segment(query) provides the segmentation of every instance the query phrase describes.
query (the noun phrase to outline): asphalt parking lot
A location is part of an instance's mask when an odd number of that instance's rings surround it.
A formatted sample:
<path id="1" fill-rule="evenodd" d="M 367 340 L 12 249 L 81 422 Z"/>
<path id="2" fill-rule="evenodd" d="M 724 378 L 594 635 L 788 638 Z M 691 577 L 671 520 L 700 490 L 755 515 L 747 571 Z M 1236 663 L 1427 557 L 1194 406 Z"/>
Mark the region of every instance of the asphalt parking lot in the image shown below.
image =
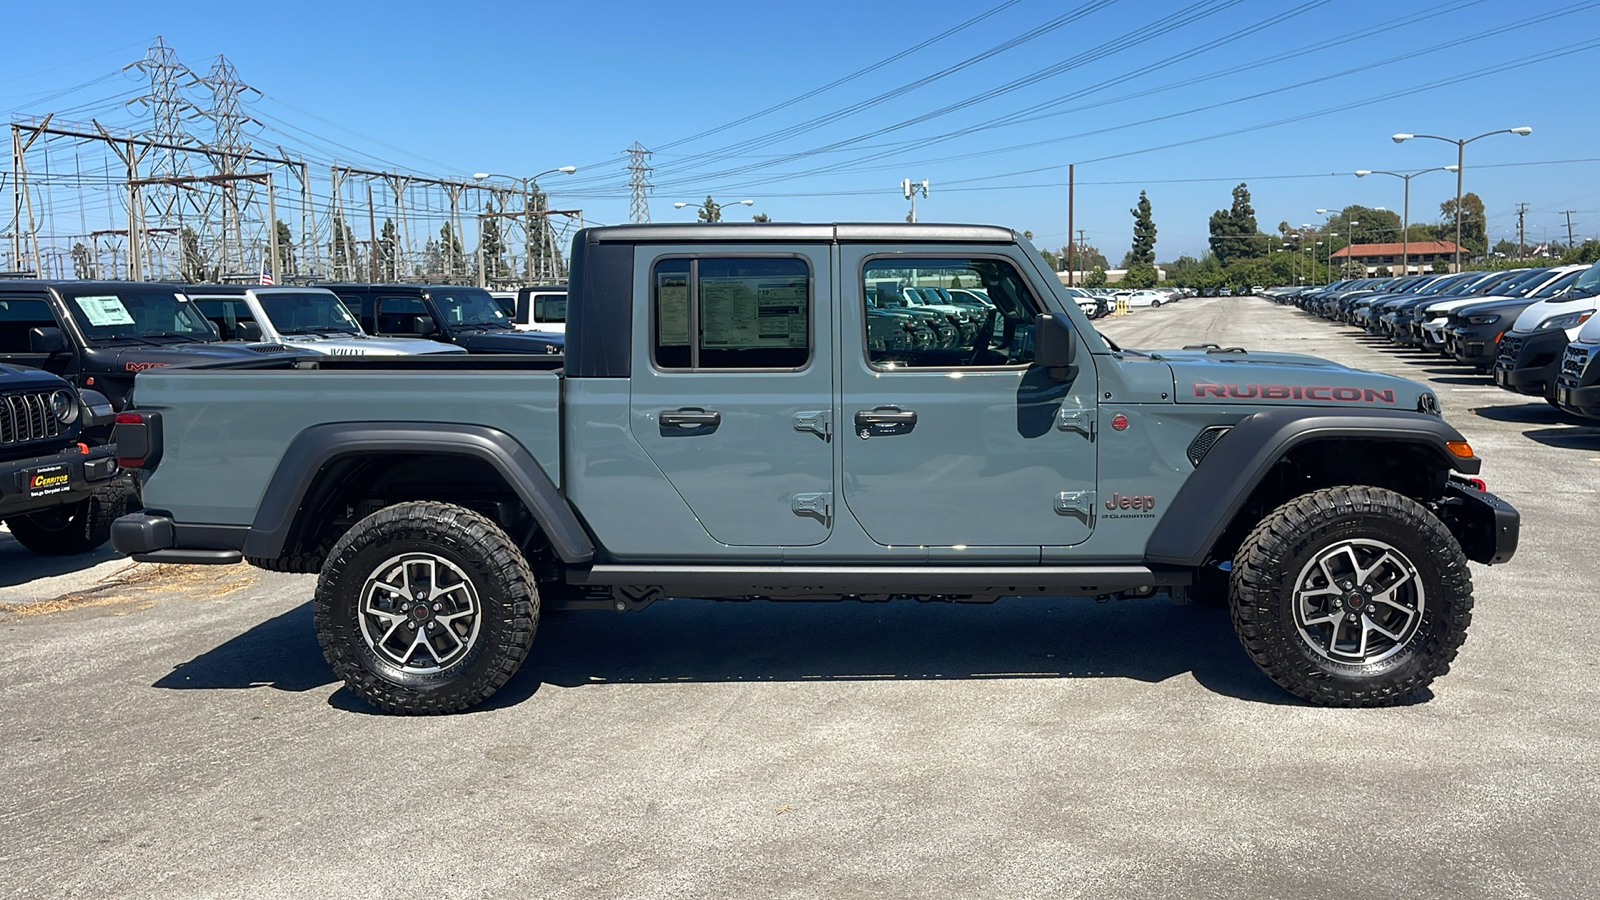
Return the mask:
<path id="1" fill-rule="evenodd" d="M 571 613 L 547 618 L 525 669 L 487 706 L 451 718 L 409 719 L 375 715 L 331 678 L 311 631 L 312 578 L 233 568 L 129 566 L 102 555 L 87 575 L 30 561 L 0 533 L 0 760 L 0 894 L 31 897 L 1261 897 L 1592 898 L 1600 881 L 1600 753 L 1595 590 L 1600 431 L 1494 388 L 1488 379 L 1259 299 L 1195 300 L 1096 324 L 1124 345 L 1154 347 L 1203 342 L 1306 353 L 1433 383 L 1451 420 L 1486 460 L 1483 478 L 1523 513 L 1522 549 L 1508 566 L 1473 568 L 1478 603 L 1469 639 L 1452 671 L 1416 704 L 1380 710 L 1323 710 L 1300 705 L 1253 669 L 1221 612 L 1154 601 L 1010 600 L 987 606 L 664 602 L 635 614 Z"/>

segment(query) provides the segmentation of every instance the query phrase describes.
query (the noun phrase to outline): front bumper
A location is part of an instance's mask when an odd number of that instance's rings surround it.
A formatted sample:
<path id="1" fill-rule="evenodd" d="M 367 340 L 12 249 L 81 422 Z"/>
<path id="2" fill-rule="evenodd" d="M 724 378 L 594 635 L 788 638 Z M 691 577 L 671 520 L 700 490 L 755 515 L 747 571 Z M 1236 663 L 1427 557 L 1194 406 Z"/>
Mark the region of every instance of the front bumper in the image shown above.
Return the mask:
<path id="1" fill-rule="evenodd" d="M 1454 359 L 1459 363 L 1487 370 L 1493 367 L 1495 359 L 1498 354 L 1498 339 L 1500 332 L 1491 327 L 1486 330 L 1474 326 L 1458 327 L 1451 332 L 1454 338 L 1452 351 Z"/>
<path id="2" fill-rule="evenodd" d="M 1456 537 L 1469 560 L 1490 565 L 1500 564 L 1510 560 L 1517 549 L 1520 529 L 1520 515 L 1509 503 L 1486 491 L 1477 489 L 1474 485 L 1452 478 L 1447 484 L 1445 498 L 1437 504 L 1440 516 Z"/>
<path id="3" fill-rule="evenodd" d="M 1548 331 L 1521 334 L 1509 333 L 1502 338 L 1494 370 L 1495 383 L 1502 388 L 1523 394 L 1556 399 L 1556 383 L 1560 374 L 1563 355 L 1569 341 L 1565 330 Z"/>
<path id="4" fill-rule="evenodd" d="M 90 495 L 98 484 L 107 481 L 118 473 L 114 448 L 106 446 L 87 448 L 77 444 L 52 454 L 0 463 L 0 518 L 28 514 L 78 502 Z"/>

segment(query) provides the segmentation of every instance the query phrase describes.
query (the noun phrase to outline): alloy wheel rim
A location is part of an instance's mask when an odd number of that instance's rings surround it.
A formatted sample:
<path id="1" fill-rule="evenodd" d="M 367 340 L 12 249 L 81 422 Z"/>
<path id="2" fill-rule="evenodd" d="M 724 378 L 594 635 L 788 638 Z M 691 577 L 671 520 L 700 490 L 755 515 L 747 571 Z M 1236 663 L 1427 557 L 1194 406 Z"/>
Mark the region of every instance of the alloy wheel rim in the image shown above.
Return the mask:
<path id="1" fill-rule="evenodd" d="M 482 608 L 476 588 L 461 568 L 438 554 L 415 552 L 394 556 L 375 567 L 362 586 L 359 602 L 360 629 L 367 645 L 378 657 L 410 674 L 434 674 L 458 664 L 476 644 L 481 628 Z"/>
<path id="2" fill-rule="evenodd" d="M 1420 628 L 1425 608 L 1425 591 L 1415 565 L 1402 552 L 1382 541 L 1364 538 L 1341 541 L 1321 550 L 1300 570 L 1292 600 L 1296 627 L 1303 642 L 1316 654 L 1335 662 L 1353 665 L 1368 665 L 1381 662 L 1400 652 Z"/>

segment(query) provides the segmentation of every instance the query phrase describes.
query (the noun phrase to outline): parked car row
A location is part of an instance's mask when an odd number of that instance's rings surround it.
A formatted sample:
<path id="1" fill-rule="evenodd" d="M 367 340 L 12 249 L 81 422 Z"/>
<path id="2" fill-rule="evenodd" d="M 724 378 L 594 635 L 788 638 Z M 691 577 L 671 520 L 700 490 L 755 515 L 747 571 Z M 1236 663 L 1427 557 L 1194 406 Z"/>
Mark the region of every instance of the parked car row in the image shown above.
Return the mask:
<path id="1" fill-rule="evenodd" d="M 1397 345 L 1432 352 L 1483 373 L 1492 373 L 1496 385 L 1518 394 L 1543 397 L 1551 405 L 1578 415 L 1600 419 L 1600 323 L 1595 313 L 1600 309 L 1600 263 L 1523 269 L 1341 281 L 1322 288 L 1268 290 L 1267 296 L 1280 303 L 1291 303 L 1319 316 L 1361 328 L 1368 335 L 1385 338 Z"/>

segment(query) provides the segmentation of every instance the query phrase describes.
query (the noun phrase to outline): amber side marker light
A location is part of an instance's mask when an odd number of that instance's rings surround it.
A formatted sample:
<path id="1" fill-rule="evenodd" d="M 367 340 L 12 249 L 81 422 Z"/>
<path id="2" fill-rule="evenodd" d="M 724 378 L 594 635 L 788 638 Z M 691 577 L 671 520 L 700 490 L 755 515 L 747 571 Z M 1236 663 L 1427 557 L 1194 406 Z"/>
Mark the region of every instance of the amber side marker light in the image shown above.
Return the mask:
<path id="1" fill-rule="evenodd" d="M 1446 443 L 1448 449 L 1453 455 L 1464 459 L 1473 457 L 1474 453 L 1469 443 L 1465 441 L 1451 441 Z"/>

